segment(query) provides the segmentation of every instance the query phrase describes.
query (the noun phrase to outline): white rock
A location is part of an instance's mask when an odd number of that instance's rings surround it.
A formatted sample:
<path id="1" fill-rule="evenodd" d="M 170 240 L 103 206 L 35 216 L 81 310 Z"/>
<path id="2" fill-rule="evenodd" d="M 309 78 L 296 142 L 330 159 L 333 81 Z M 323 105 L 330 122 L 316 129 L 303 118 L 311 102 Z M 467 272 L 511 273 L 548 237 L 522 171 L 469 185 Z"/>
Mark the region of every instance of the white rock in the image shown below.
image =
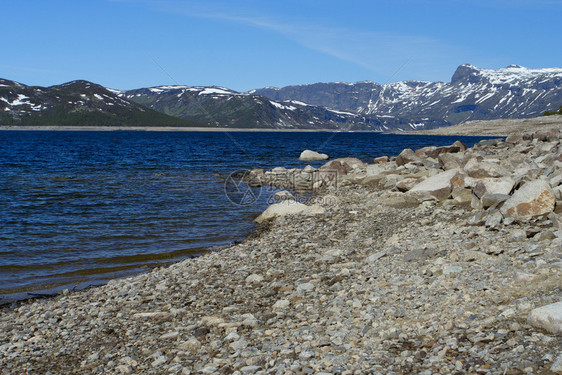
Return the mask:
<path id="1" fill-rule="evenodd" d="M 556 199 L 548 182 L 541 180 L 536 180 L 526 183 L 513 194 L 511 198 L 506 201 L 500 210 L 504 216 L 509 216 L 517 219 L 521 217 L 547 214 L 553 211 L 555 205 Z"/>
<path id="2" fill-rule="evenodd" d="M 159 319 L 165 319 L 169 317 L 171 313 L 165 312 L 148 312 L 144 313 L 137 313 L 133 315 L 134 318 L 138 318 Z"/>
<path id="3" fill-rule="evenodd" d="M 154 367 L 158 367 L 162 365 L 168 361 L 168 358 L 165 356 L 160 356 L 158 357 L 150 364 Z"/>
<path id="4" fill-rule="evenodd" d="M 321 206 L 317 204 L 313 204 L 315 205 L 307 206 L 307 207 L 303 212 L 304 214 L 309 215 L 318 215 L 323 214 L 325 213 L 325 209 Z"/>
<path id="5" fill-rule="evenodd" d="M 171 332 L 164 334 L 159 337 L 159 339 L 164 340 L 172 340 L 177 338 L 179 334 L 180 333 L 176 331 L 172 331 L 174 332 Z"/>
<path id="6" fill-rule="evenodd" d="M 310 150 L 305 150 L 300 154 L 299 159 L 304 161 L 321 160 L 325 160 L 329 158 L 330 157 L 326 154 L 320 153 Z"/>
<path id="7" fill-rule="evenodd" d="M 276 192 L 273 196 L 274 199 L 279 200 L 290 200 L 295 198 L 289 191 L 283 190 L 282 191 Z"/>
<path id="8" fill-rule="evenodd" d="M 263 281 L 264 279 L 264 277 L 258 274 L 250 274 L 245 280 L 246 283 L 259 283 Z"/>
<path id="9" fill-rule="evenodd" d="M 366 260 L 367 263 L 371 263 L 374 262 L 383 257 L 387 254 L 386 253 L 385 251 L 380 251 L 369 256 Z"/>
<path id="10" fill-rule="evenodd" d="M 304 204 L 290 200 L 287 201 L 270 205 L 264 212 L 255 219 L 256 222 L 260 223 L 267 220 L 288 215 L 298 214 L 307 209 L 308 206 Z"/>
<path id="11" fill-rule="evenodd" d="M 549 332 L 556 334 L 562 333 L 562 301 L 555 303 L 534 309 L 530 312 L 528 318 L 528 323 L 536 327 L 544 329 Z"/>
<path id="12" fill-rule="evenodd" d="M 280 299 L 282 300 L 278 300 L 273 306 L 273 309 L 276 310 L 280 310 L 288 308 L 290 304 L 290 301 L 285 299 Z"/>
<path id="13" fill-rule="evenodd" d="M 303 292 L 310 291 L 311 291 L 315 288 L 314 284 L 310 283 L 302 283 L 297 286 L 297 291 Z"/>
<path id="14" fill-rule="evenodd" d="M 236 351 L 239 351 L 246 348 L 248 345 L 247 341 L 243 339 L 232 342 L 229 346 L 230 348 Z"/>
<path id="15" fill-rule="evenodd" d="M 201 344 L 200 341 L 195 338 L 192 338 L 185 342 L 184 342 L 177 347 L 181 350 L 182 350 L 190 352 L 196 352 L 201 348 Z"/>
<path id="16" fill-rule="evenodd" d="M 550 370 L 554 373 L 558 374 L 562 374 L 562 353 L 560 353 L 554 361 L 550 368 Z"/>
<path id="17" fill-rule="evenodd" d="M 430 177 L 423 181 L 417 184 L 411 189 L 408 192 L 408 194 L 419 195 L 424 195 L 428 194 L 440 200 L 444 200 L 450 195 L 452 187 L 451 186 L 451 179 L 461 170 L 457 169 L 453 169 L 451 170 L 445 171 L 434 176 Z"/>

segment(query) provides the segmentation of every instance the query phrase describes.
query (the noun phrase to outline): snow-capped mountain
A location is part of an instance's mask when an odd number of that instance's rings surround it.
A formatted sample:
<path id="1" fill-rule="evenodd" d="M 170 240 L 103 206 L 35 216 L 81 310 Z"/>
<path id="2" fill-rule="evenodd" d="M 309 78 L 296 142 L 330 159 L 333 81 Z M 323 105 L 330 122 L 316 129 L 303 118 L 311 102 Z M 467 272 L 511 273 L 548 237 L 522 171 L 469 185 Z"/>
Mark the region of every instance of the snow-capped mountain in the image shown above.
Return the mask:
<path id="1" fill-rule="evenodd" d="M 368 81 L 353 83 L 325 83 L 279 88 L 265 88 L 243 93 L 220 87 L 161 86 L 124 91 L 109 89 L 87 81 L 75 81 L 51 87 L 35 87 L 0 79 L 0 125 L 20 124 L 27 125 L 141 125 L 214 126 L 236 128 L 319 129 L 333 129 L 352 130 L 367 129 L 381 131 L 427 129 L 456 124 L 471 120 L 536 117 L 547 111 L 557 110 L 562 104 L 562 68 L 540 69 L 529 69 L 516 65 L 497 70 L 482 69 L 466 64 L 458 67 L 450 82 L 404 81 L 382 85 Z"/>
<path id="2" fill-rule="evenodd" d="M 222 127 L 241 128 L 269 128 L 284 129 L 317 128 L 346 129 L 352 127 L 356 129 L 372 128 L 381 125 L 373 115 L 368 118 L 360 114 L 353 113 L 316 106 L 293 100 L 280 101 L 272 100 L 260 95 L 249 93 L 242 93 L 221 87 L 191 87 L 179 86 L 160 86 L 127 91 L 123 92 L 121 96 L 127 99 L 172 116 Z"/>
<path id="3" fill-rule="evenodd" d="M 0 79 L 0 125 L 138 125 L 195 125 L 188 121 L 171 117 L 120 97 L 117 91 L 108 89 L 88 81 L 78 80 L 59 85 L 48 87 L 28 86 L 17 82 Z"/>
<path id="4" fill-rule="evenodd" d="M 471 65 L 466 64 L 458 67 L 449 83 L 420 81 L 405 81 L 382 85 L 368 81 L 351 84 L 345 83 L 326 83 L 278 88 L 253 89 L 252 93 L 264 95 L 274 100 L 284 100 L 293 99 L 316 105 L 325 106 L 362 115 L 368 118 L 374 116 L 388 126 L 399 129 L 420 128 L 431 128 L 456 124 L 471 120 L 480 120 L 504 118 L 527 118 L 541 115 L 547 110 L 557 110 L 562 103 L 562 68 L 538 69 L 529 69 L 514 64 L 499 70 L 480 69 Z"/>

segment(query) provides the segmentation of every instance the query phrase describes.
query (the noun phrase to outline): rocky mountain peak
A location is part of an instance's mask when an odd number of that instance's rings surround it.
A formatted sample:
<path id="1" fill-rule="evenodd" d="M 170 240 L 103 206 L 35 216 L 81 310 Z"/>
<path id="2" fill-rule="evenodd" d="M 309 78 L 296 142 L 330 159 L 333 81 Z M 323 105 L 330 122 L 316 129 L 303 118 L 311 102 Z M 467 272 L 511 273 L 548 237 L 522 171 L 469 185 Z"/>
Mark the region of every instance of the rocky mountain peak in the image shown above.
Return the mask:
<path id="1" fill-rule="evenodd" d="M 452 84 L 463 83 L 476 83 L 481 79 L 480 69 L 472 65 L 468 64 L 463 64 L 458 67 L 452 77 L 451 82 Z"/>

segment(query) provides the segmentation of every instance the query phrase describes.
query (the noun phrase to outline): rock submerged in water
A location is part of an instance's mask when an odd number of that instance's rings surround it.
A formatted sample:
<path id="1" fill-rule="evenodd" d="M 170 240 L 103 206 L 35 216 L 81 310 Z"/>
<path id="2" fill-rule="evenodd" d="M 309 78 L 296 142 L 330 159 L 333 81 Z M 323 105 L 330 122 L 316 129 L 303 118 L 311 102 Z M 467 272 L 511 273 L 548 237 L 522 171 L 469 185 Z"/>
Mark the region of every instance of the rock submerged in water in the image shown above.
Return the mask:
<path id="1" fill-rule="evenodd" d="M 305 150 L 299 155 L 299 160 L 305 161 L 326 160 L 330 157 L 327 154 L 319 153 L 315 151 L 309 150 Z"/>

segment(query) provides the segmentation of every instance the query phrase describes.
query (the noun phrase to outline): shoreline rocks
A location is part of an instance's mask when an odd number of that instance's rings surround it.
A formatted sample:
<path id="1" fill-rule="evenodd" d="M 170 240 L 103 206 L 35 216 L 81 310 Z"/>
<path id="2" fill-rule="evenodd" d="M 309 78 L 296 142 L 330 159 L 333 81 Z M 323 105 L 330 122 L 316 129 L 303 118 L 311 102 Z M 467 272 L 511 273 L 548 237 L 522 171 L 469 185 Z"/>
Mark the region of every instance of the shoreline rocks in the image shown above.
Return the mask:
<path id="1" fill-rule="evenodd" d="M 526 135 L 516 139 L 485 141 L 465 150 L 449 147 L 430 157 L 437 147 L 415 153 L 417 157 L 399 166 L 393 158 L 384 158 L 369 166 L 346 157 L 323 168 L 256 170 L 253 175 L 267 177 L 259 183 L 286 184 L 279 176 L 310 176 L 315 195 L 302 207 L 289 198 L 276 207 L 298 207 L 299 213 L 266 217 L 255 234 L 240 244 L 126 279 L 112 280 L 107 285 L 43 300 L 22 302 L 2 310 L 0 317 L 0 367 L 4 373 L 185 374 L 213 373 L 236 374 L 310 374 L 398 373 L 513 374 L 560 372 L 562 340 L 558 328 L 562 288 L 561 169 L 560 139 L 553 134 Z M 424 190 L 413 188 L 425 182 Z M 517 217 L 509 210 L 517 206 Z"/>

